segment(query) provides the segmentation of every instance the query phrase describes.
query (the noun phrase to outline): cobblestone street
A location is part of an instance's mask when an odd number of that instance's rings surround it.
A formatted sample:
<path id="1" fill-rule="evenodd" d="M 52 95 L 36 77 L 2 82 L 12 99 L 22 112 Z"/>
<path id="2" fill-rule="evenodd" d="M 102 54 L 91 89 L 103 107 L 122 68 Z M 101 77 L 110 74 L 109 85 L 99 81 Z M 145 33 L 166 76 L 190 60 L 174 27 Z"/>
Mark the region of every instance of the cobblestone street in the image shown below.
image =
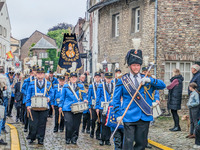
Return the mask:
<path id="1" fill-rule="evenodd" d="M 63 149 L 70 150 L 113 150 L 114 148 L 113 144 L 112 142 L 112 146 L 99 146 L 99 142 L 95 139 L 91 139 L 88 134 L 84 134 L 80 132 L 80 135 L 76 146 L 69 144 L 71 145 L 66 145 L 65 142 L 65 136 L 64 132 L 62 133 L 53 133 L 54 124 L 53 121 L 54 118 L 48 118 L 46 133 L 44 144 L 44 146 L 39 146 L 36 140 L 34 144 L 30 145 L 28 144 L 28 140 L 26 140 L 27 134 L 29 133 L 24 133 L 23 131 L 24 129 L 22 124 L 20 123 L 15 123 L 15 117 L 13 114 L 13 117 L 7 119 L 7 123 L 9 123 L 13 125 L 17 128 L 19 135 L 20 142 L 21 148 L 23 150 L 36 150 L 34 149 L 41 150 L 65 150 Z M 186 126 L 185 122 L 180 122 L 180 123 L 182 130 L 181 132 L 171 132 L 170 133 L 169 128 L 173 126 L 173 122 L 171 118 L 172 117 L 161 117 L 157 119 L 156 120 L 154 126 L 150 128 L 149 135 L 149 139 L 161 144 L 167 146 L 176 150 L 193 150 L 192 148 L 194 144 L 194 139 L 186 139 L 185 136 L 189 133 L 184 130 L 186 130 Z M 2 150 L 9 150 L 10 148 L 10 134 L 2 134 L 2 138 L 8 142 L 8 145 L 3 147 L 2 145 L 0 148 Z M 6 128 L 8 132 L 9 131 L 9 127 L 7 125 Z M 158 148 L 153 147 L 152 150 L 157 150 Z M 12 113 L 15 113 L 15 109 L 14 112 Z"/>

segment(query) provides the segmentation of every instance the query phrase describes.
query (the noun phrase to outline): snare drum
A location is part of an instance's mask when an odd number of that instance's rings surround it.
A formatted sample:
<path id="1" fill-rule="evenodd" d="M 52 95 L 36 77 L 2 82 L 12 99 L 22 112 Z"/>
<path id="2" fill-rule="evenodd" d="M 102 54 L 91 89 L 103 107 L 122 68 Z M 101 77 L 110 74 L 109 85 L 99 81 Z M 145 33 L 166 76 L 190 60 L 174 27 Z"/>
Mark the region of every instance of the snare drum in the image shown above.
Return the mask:
<path id="1" fill-rule="evenodd" d="M 31 108 L 32 110 L 43 111 L 48 109 L 48 104 L 47 99 L 49 98 L 42 96 L 35 96 L 31 98 Z"/>
<path id="2" fill-rule="evenodd" d="M 0 120 L 3 119 L 4 119 L 5 111 L 5 107 L 2 105 L 0 105 Z"/>
<path id="3" fill-rule="evenodd" d="M 102 114 L 105 115 L 106 115 L 109 105 L 109 102 L 101 102 L 101 107 L 103 107 L 103 111 Z"/>
<path id="4" fill-rule="evenodd" d="M 56 101 L 58 105 L 60 101 L 60 98 L 57 98 Z"/>
<path id="5" fill-rule="evenodd" d="M 96 100 L 94 99 L 92 99 L 92 104 L 94 108 L 96 105 Z"/>
<path id="6" fill-rule="evenodd" d="M 75 113 L 74 114 L 78 113 L 82 113 L 84 111 L 88 109 L 88 103 L 84 102 L 77 102 L 79 103 L 75 103 L 71 105 L 71 112 Z"/>
<path id="7" fill-rule="evenodd" d="M 162 113 L 162 112 L 158 103 L 154 102 L 152 103 L 153 111 L 153 117 L 155 118 L 159 117 Z"/>

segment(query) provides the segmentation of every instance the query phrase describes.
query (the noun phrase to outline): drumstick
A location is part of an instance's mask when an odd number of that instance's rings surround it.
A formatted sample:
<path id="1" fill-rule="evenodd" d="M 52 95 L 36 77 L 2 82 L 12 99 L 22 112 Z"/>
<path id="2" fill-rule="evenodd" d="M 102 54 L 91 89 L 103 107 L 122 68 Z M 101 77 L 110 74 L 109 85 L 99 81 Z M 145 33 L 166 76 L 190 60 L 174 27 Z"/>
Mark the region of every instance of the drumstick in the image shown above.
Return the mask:
<path id="1" fill-rule="evenodd" d="M 64 113 L 62 111 L 62 115 L 64 118 Z"/>
<path id="2" fill-rule="evenodd" d="M 58 125 L 59 123 L 60 125 L 61 117 L 61 113 L 59 113 Z"/>
<path id="3" fill-rule="evenodd" d="M 29 119 L 29 112 L 27 110 L 27 116 Z"/>
<path id="4" fill-rule="evenodd" d="M 97 114 L 98 118 L 98 123 L 100 123 L 99 113 Z"/>
<path id="5" fill-rule="evenodd" d="M 92 113 L 91 109 L 89 109 L 90 113 L 90 117 L 92 121 Z"/>
<path id="6" fill-rule="evenodd" d="M 29 112 L 30 114 L 31 119 L 33 122 L 33 119 L 31 111 Z"/>

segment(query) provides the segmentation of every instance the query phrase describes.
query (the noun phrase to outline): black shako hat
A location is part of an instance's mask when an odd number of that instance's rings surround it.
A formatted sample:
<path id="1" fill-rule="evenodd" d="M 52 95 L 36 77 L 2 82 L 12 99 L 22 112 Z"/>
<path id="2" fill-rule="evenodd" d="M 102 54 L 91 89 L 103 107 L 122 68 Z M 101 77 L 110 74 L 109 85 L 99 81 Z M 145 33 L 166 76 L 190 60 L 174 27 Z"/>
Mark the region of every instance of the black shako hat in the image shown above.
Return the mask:
<path id="1" fill-rule="evenodd" d="M 117 72 L 121 72 L 121 70 L 119 69 L 117 69 L 116 68 L 115 73 Z"/>
<path id="2" fill-rule="evenodd" d="M 106 72 L 105 75 L 106 78 L 112 78 L 113 77 L 113 73 L 111 72 Z"/>
<path id="3" fill-rule="evenodd" d="M 77 72 L 71 72 L 70 75 L 70 77 L 74 76 L 77 77 Z"/>
<path id="4" fill-rule="evenodd" d="M 65 80 L 65 76 L 64 75 L 60 75 L 59 78 L 61 80 Z"/>
<path id="5" fill-rule="evenodd" d="M 100 76 L 101 78 L 101 72 L 97 71 L 97 73 L 96 71 L 94 76 Z"/>
<path id="6" fill-rule="evenodd" d="M 149 67 L 148 66 L 144 66 L 143 68 L 142 66 L 142 71 L 147 71 Z"/>
<path id="7" fill-rule="evenodd" d="M 138 64 L 142 65 L 143 62 L 142 51 L 140 50 L 131 49 L 127 54 L 125 58 L 125 65 L 127 63 L 129 67 L 131 64 Z"/>
<path id="8" fill-rule="evenodd" d="M 43 67 L 38 67 L 37 69 L 37 73 L 45 73 L 45 71 Z"/>

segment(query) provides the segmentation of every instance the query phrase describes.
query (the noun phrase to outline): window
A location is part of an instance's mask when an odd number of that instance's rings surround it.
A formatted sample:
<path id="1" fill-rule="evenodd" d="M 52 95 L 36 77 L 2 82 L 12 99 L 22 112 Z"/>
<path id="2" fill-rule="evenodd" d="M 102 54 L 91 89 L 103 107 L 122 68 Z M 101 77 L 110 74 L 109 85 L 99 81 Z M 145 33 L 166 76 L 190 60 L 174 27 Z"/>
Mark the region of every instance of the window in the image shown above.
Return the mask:
<path id="1" fill-rule="evenodd" d="M 3 29 L 2 31 L 2 26 L 0 24 L 0 35 L 2 35 Z"/>
<path id="2" fill-rule="evenodd" d="M 184 78 L 183 85 L 183 94 L 187 94 L 188 90 L 189 83 L 192 78 L 191 68 L 192 64 L 192 62 L 177 62 L 173 61 L 175 62 L 165 62 L 165 81 L 166 85 L 169 85 L 170 83 L 170 81 L 169 81 L 172 77 L 173 76 L 172 73 L 173 69 L 177 68 L 178 69 L 179 69 L 181 73 Z M 167 94 L 167 90 L 165 90 L 165 94 Z"/>
<path id="3" fill-rule="evenodd" d="M 120 19 L 119 21 L 120 17 L 119 14 L 115 14 L 117 15 L 113 15 L 112 20 L 112 36 L 114 37 L 118 37 L 119 35 L 119 23 Z"/>
<path id="4" fill-rule="evenodd" d="M 39 58 L 48 58 L 48 53 L 39 53 Z"/>
<path id="5" fill-rule="evenodd" d="M 42 58 L 42 53 L 39 53 L 39 58 Z"/>
<path id="6" fill-rule="evenodd" d="M 140 8 L 136 8 L 138 9 L 135 9 L 135 32 L 139 32 L 140 28 L 139 25 L 140 27 Z"/>
<path id="7" fill-rule="evenodd" d="M 2 45 L 0 42 L 0 59 L 3 55 L 3 52 Z"/>
<path id="8" fill-rule="evenodd" d="M 3 30 L 3 35 L 6 39 L 7 35 L 7 29 L 5 27 Z"/>

